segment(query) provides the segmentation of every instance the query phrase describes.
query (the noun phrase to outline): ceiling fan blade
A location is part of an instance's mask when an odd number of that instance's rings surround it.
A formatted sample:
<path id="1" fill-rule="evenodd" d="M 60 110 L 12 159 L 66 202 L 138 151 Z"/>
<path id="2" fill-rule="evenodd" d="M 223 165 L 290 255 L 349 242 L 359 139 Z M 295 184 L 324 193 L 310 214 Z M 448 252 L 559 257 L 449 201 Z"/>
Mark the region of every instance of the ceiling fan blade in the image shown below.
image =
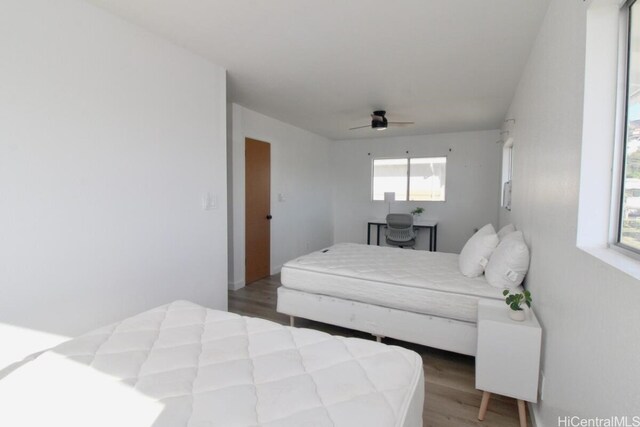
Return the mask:
<path id="1" fill-rule="evenodd" d="M 416 124 L 413 122 L 388 122 L 388 124 L 399 125 L 407 125 Z"/>
<path id="2" fill-rule="evenodd" d="M 367 125 L 356 127 L 349 128 L 349 130 L 354 130 L 364 128 L 369 128 L 372 126 L 369 124 Z"/>

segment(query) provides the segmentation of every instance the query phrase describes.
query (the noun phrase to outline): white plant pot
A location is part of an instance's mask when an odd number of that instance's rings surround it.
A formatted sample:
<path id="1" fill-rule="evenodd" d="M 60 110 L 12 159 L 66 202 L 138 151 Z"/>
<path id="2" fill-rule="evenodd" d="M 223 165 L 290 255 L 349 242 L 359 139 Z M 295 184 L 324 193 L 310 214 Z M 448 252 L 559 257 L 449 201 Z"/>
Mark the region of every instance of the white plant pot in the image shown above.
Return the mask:
<path id="1" fill-rule="evenodd" d="M 525 312 L 524 310 L 520 310 L 516 311 L 509 309 L 509 316 L 512 320 L 517 321 L 524 321 L 525 319 Z"/>

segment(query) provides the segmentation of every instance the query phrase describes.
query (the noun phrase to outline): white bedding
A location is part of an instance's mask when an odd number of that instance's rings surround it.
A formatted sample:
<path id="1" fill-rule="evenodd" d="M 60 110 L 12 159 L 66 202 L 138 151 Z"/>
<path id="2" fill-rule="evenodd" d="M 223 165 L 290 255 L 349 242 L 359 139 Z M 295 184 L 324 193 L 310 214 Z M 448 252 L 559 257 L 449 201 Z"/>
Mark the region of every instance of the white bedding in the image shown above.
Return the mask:
<path id="1" fill-rule="evenodd" d="M 416 353 L 402 348 L 383 345 L 370 341 L 332 336 L 318 331 L 285 327 L 272 322 L 204 308 L 188 302 L 179 301 L 138 315 L 72 340 L 33 358 L 0 380 L 0 426 L 190 426 L 421 426 L 424 393 L 422 360 Z"/>
<path id="2" fill-rule="evenodd" d="M 502 291 L 489 285 L 484 276 L 473 278 L 463 276 L 459 271 L 457 254 L 419 251 L 357 244 L 344 243 L 331 246 L 328 250 L 311 253 L 288 262 L 283 266 L 281 280 L 283 287 L 321 295 L 325 295 L 403 310 L 449 318 L 476 323 L 477 305 L 479 299 L 503 299 Z"/>

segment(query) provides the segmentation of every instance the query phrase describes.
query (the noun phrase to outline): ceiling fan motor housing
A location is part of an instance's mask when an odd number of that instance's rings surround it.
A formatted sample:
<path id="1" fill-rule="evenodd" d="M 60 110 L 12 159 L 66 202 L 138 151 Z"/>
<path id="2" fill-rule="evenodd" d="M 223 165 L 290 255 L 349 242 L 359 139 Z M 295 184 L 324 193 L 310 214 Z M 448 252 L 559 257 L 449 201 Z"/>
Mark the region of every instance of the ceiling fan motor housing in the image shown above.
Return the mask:
<path id="1" fill-rule="evenodd" d="M 376 117 L 372 117 L 371 127 L 374 129 L 383 130 L 381 129 L 386 129 L 388 125 L 388 121 L 385 116 L 386 112 L 387 111 L 381 110 L 377 110 L 379 111 L 374 111 L 373 116 L 378 116 Z M 379 118 L 380 116 L 381 120 Z"/>
<path id="2" fill-rule="evenodd" d="M 381 122 L 379 121 L 375 121 L 377 120 L 372 121 L 371 127 L 375 129 L 380 129 L 378 130 L 386 129 L 388 125 L 386 119 L 384 119 L 386 120 Z"/>

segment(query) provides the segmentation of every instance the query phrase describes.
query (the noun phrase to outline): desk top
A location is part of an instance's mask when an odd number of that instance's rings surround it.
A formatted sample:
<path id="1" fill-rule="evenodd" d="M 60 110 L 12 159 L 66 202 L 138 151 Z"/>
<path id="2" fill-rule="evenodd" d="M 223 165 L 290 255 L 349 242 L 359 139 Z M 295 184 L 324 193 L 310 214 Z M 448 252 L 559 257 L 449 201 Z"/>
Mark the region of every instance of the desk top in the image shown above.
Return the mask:
<path id="1" fill-rule="evenodd" d="M 413 226 L 418 227 L 434 227 L 438 224 L 437 220 L 421 219 L 415 219 L 414 217 L 414 222 Z M 368 225 L 386 225 L 386 219 L 376 218 L 372 219 L 368 219 Z"/>

